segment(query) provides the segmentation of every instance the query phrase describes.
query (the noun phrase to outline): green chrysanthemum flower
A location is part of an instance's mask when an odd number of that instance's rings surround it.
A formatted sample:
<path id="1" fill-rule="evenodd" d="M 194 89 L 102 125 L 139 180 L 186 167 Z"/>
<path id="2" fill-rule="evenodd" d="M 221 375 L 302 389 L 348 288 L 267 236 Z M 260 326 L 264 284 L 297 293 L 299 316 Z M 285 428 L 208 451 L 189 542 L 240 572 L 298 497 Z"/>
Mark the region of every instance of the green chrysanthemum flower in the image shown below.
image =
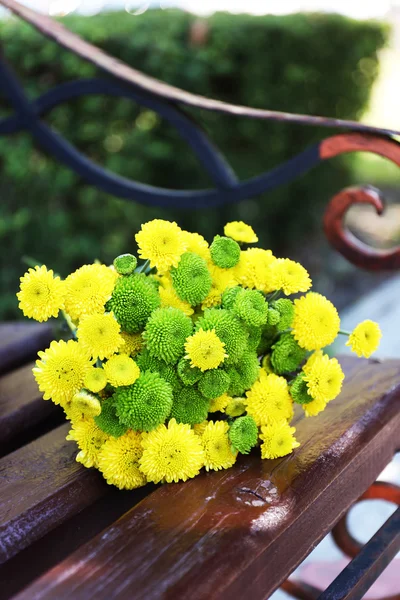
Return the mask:
<path id="1" fill-rule="evenodd" d="M 108 399 L 104 400 L 101 406 L 101 412 L 99 416 L 94 417 L 95 423 L 101 430 L 110 435 L 117 438 L 124 434 L 127 430 L 128 426 L 120 422 L 116 414 L 116 410 L 113 397 Z"/>
<path id="2" fill-rule="evenodd" d="M 164 380 L 168 382 L 171 386 L 174 394 L 176 394 L 182 387 L 182 383 L 177 374 L 176 365 L 172 365 L 160 362 L 159 373 Z"/>
<path id="3" fill-rule="evenodd" d="M 223 395 L 229 389 L 230 381 L 229 375 L 221 369 L 212 369 L 204 373 L 198 384 L 198 387 L 200 391 L 207 399 L 211 400 L 219 397 Z"/>
<path id="4" fill-rule="evenodd" d="M 294 402 L 301 405 L 310 403 L 315 399 L 309 394 L 307 384 L 304 378 L 306 373 L 301 373 L 290 383 L 290 393 L 292 397 Z"/>
<path id="5" fill-rule="evenodd" d="M 203 258 L 196 254 L 191 252 L 186 252 L 181 257 L 178 266 L 170 271 L 175 291 L 180 299 L 194 306 L 200 304 L 206 297 L 211 290 L 212 282 L 212 277 L 207 267 L 207 263 Z"/>
<path id="6" fill-rule="evenodd" d="M 160 298 L 158 293 L 153 284 L 149 282 L 147 277 L 143 274 L 134 274 L 126 276 L 117 279 L 111 299 L 107 302 L 107 310 L 113 311 L 115 317 L 120 324 L 123 331 L 130 333 L 134 333 L 143 329 L 148 319 L 154 310 L 160 306 Z"/>
<path id="7" fill-rule="evenodd" d="M 195 326 L 196 330 L 202 329 L 205 331 L 214 330 L 219 339 L 225 344 L 225 351 L 228 356 L 223 363 L 227 365 L 235 363 L 239 360 L 246 348 L 248 333 L 245 324 L 238 319 L 232 312 L 225 309 L 212 308 L 205 311 L 203 316 L 198 319 Z"/>
<path id="8" fill-rule="evenodd" d="M 113 396 L 115 403 L 117 415 L 122 423 L 136 431 L 151 431 L 166 420 L 170 413 L 172 405 L 172 390 L 171 385 L 161 378 L 159 374 L 147 371 L 141 374 L 136 382 L 130 386 L 118 388 Z"/>
<path id="9" fill-rule="evenodd" d="M 149 274 L 146 277 L 149 284 L 151 284 L 157 292 L 161 284 L 159 279 L 156 279 L 155 275 Z"/>
<path id="10" fill-rule="evenodd" d="M 163 360 L 169 364 L 176 363 L 184 353 L 184 346 L 187 338 L 192 334 L 193 326 L 191 319 L 178 308 L 168 307 L 156 309 L 148 320 L 143 337 L 151 355 Z"/>
<path id="11" fill-rule="evenodd" d="M 281 316 L 279 312 L 279 311 L 274 308 L 269 308 L 268 312 L 267 323 L 268 325 L 272 325 L 272 326 L 276 325 L 280 322 Z"/>
<path id="12" fill-rule="evenodd" d="M 230 385 L 228 389 L 228 394 L 231 396 L 241 396 L 245 392 L 247 388 L 245 384 L 244 384 L 242 380 L 241 375 L 236 367 L 232 366 L 225 368 L 226 372 L 229 376 L 230 381 Z"/>
<path id="13" fill-rule="evenodd" d="M 231 238 L 216 235 L 210 247 L 211 258 L 214 264 L 221 268 L 232 268 L 239 262 L 241 250 L 239 244 Z"/>
<path id="14" fill-rule="evenodd" d="M 239 286 L 235 286 L 227 289 L 223 292 L 222 297 L 222 307 L 226 309 L 231 309 L 233 306 L 237 295 L 243 288 Z"/>
<path id="15" fill-rule="evenodd" d="M 279 375 L 286 373 L 289 373 L 296 370 L 304 359 L 306 355 L 306 350 L 300 347 L 296 340 L 294 338 L 291 333 L 284 333 L 280 338 L 272 347 L 271 363 L 275 372 Z"/>
<path id="16" fill-rule="evenodd" d="M 280 316 L 280 320 L 277 324 L 279 330 L 284 330 L 290 328 L 292 324 L 294 317 L 294 306 L 292 300 L 281 298 L 272 303 L 272 307 L 279 312 Z"/>
<path id="17" fill-rule="evenodd" d="M 236 365 L 225 369 L 230 378 L 230 384 L 228 392 L 230 396 L 240 396 L 253 385 L 259 376 L 260 366 L 256 353 L 251 351 L 246 351 L 242 356 L 240 360 Z"/>
<path id="18" fill-rule="evenodd" d="M 237 451 L 243 454 L 248 454 L 253 447 L 257 445 L 258 437 L 258 428 L 254 419 L 249 415 L 237 418 L 231 425 L 228 433 L 233 451 Z"/>
<path id="19" fill-rule="evenodd" d="M 193 385 L 199 381 L 202 376 L 202 371 L 197 367 L 190 367 L 190 361 L 186 359 L 182 358 L 178 363 L 177 368 L 178 374 L 183 383 L 188 386 Z"/>
<path id="20" fill-rule="evenodd" d="M 198 390 L 192 387 L 183 387 L 181 391 L 177 393 L 174 399 L 171 412 L 171 418 L 175 418 L 178 423 L 183 423 L 192 425 L 200 423 L 207 418 L 209 406 L 209 400 L 204 397 Z"/>
<path id="21" fill-rule="evenodd" d="M 123 254 L 115 258 L 113 262 L 114 267 L 120 275 L 129 275 L 133 273 L 137 265 L 137 261 L 136 257 L 131 254 Z"/>
<path id="22" fill-rule="evenodd" d="M 156 372 L 160 372 L 162 367 L 165 363 L 161 360 L 154 356 L 152 356 L 147 348 L 143 348 L 139 354 L 134 358 L 139 367 L 141 372 L 147 371 Z"/>
<path id="23" fill-rule="evenodd" d="M 261 328 L 257 327 L 249 326 L 248 328 L 248 332 L 249 336 L 248 337 L 247 348 L 248 350 L 256 353 L 258 347 L 261 341 Z"/>
<path id="24" fill-rule="evenodd" d="M 252 326 L 259 327 L 267 323 L 268 305 L 263 295 L 260 291 L 247 289 L 242 289 L 237 295 L 234 304 L 232 308 L 233 312 L 247 324 Z"/>
<path id="25" fill-rule="evenodd" d="M 257 349 L 257 354 L 262 355 L 266 354 L 270 349 L 273 343 L 277 336 L 278 331 L 276 326 L 272 326 L 267 324 L 267 325 L 263 326 L 261 330 L 261 340 L 259 345 Z"/>

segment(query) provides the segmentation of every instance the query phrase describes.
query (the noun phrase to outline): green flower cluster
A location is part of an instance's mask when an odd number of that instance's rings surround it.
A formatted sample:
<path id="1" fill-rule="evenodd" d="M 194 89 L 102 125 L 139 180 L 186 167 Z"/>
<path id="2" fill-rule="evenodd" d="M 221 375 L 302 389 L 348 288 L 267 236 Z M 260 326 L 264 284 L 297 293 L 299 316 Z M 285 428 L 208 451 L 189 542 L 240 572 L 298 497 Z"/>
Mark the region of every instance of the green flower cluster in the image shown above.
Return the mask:
<path id="1" fill-rule="evenodd" d="M 243 252 L 235 239 L 217 235 L 209 248 L 209 257 L 193 248 L 183 252 L 178 261 L 160 275 L 147 264 L 137 269 L 137 258 L 130 254 L 119 255 L 112 264 L 118 274 L 113 291 L 106 305 L 106 311 L 112 311 L 123 333 L 139 336 L 135 352 L 129 349 L 139 370 L 137 379 L 124 385 L 108 384 L 100 394 L 101 412 L 95 419 L 96 425 L 109 436 L 118 438 L 130 429 L 141 432 L 150 432 L 169 419 L 195 426 L 207 421 L 209 413 L 229 421 L 229 438 L 232 451 L 247 454 L 257 443 L 259 430 L 253 417 L 247 414 L 246 394 L 259 380 L 261 371 L 260 356 L 267 355 L 268 368 L 280 375 L 298 372 L 306 354 L 289 331 L 294 317 L 294 303 L 286 298 L 269 300 L 269 295 L 244 281 L 242 276 L 235 275 Z M 223 360 L 209 368 L 204 367 L 187 348 L 187 342 L 198 334 L 216 336 L 223 349 Z M 292 380 L 290 389 L 294 402 L 304 404 L 311 400 L 302 374 Z M 221 289 L 218 277 L 225 277 L 229 283 Z M 213 297 L 215 289 L 219 291 L 218 298 Z"/>

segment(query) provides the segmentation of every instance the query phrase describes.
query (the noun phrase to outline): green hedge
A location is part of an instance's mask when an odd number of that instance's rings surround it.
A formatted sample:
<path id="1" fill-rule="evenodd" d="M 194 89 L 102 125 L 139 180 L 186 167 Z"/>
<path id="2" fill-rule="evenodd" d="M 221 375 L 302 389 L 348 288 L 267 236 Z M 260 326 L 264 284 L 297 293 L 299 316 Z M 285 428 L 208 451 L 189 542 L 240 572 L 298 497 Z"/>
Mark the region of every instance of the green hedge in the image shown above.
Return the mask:
<path id="1" fill-rule="evenodd" d="M 138 69 L 184 89 L 236 103 L 279 110 L 358 119 L 367 105 L 371 87 L 378 72 L 377 52 L 386 43 L 387 29 L 376 22 L 359 22 L 335 15 L 308 14 L 256 17 L 218 13 L 208 20 L 208 40 L 201 46 L 190 43 L 190 29 L 196 17 L 176 10 L 160 11 L 154 10 L 135 18 L 123 12 L 87 17 L 65 17 L 66 25 L 90 41 Z M 191 227 L 210 237 L 219 230 L 226 219 L 243 218 L 255 226 L 263 243 L 282 251 L 301 242 L 301 233 L 309 233 L 320 217 L 321 208 L 330 194 L 349 182 L 348 167 L 339 159 L 260 199 L 247 201 L 238 206 L 196 213 L 158 210 L 118 200 L 87 186 L 79 178 L 35 147 L 26 132 L 7 138 L 0 138 L 0 211 L 1 279 L 0 319 L 16 316 L 15 292 L 22 269 L 21 256 L 29 254 L 64 275 L 84 262 L 98 257 L 107 262 L 120 252 L 132 249 L 134 233 L 143 221 L 159 216 L 176 219 L 182 226 Z M 120 174 L 148 183 L 173 188 L 193 188 L 211 185 L 195 157 L 172 128 L 155 114 L 128 101 L 98 96 L 69 102 L 53 110 L 46 120 L 95 161 Z M 329 132 L 281 123 L 261 122 L 199 111 L 193 113 L 227 157 L 242 179 L 260 173 L 289 158 Z M 0 37 L 7 58 L 16 69 L 32 98 L 63 81 L 96 75 L 95 68 L 60 48 L 16 20 L 0 22 Z M 7 103 L 3 101 L 1 114 L 7 114 Z"/>

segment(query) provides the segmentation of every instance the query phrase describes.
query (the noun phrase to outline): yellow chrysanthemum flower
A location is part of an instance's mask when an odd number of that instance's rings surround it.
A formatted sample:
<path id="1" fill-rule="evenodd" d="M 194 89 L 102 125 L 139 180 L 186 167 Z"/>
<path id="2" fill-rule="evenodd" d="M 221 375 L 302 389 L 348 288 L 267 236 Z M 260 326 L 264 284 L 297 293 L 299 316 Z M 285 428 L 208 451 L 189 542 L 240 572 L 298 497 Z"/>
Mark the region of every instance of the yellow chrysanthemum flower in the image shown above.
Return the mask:
<path id="1" fill-rule="evenodd" d="M 79 462 L 88 468 L 93 467 L 98 467 L 98 457 L 102 446 L 109 437 L 106 433 L 105 433 L 97 426 L 92 418 L 72 423 L 72 428 L 66 438 L 68 440 L 76 441 L 77 444 L 80 450 L 76 457 L 76 461 Z"/>
<path id="2" fill-rule="evenodd" d="M 327 402 L 323 399 L 315 400 L 317 399 L 313 400 L 313 401 L 303 405 L 302 406 L 303 409 L 306 417 L 310 417 L 318 415 L 320 412 L 324 411 L 327 405 Z"/>
<path id="3" fill-rule="evenodd" d="M 227 288 L 234 287 L 236 284 L 234 269 L 223 269 L 215 265 L 211 262 L 208 262 L 208 268 L 212 277 L 212 285 L 209 293 L 202 303 L 201 307 L 204 310 L 221 304 L 222 294 Z"/>
<path id="4" fill-rule="evenodd" d="M 320 348 L 319 350 L 314 351 L 309 357 L 304 365 L 302 370 L 307 374 L 308 374 L 315 361 L 319 359 L 323 356 L 323 352 Z"/>
<path id="5" fill-rule="evenodd" d="M 171 419 L 167 426 L 161 425 L 144 436 L 142 442 L 143 454 L 139 461 L 141 470 L 146 476 L 148 480 L 157 483 L 161 481 L 172 482 L 184 481 L 197 475 L 204 464 L 204 453 L 199 436 L 186 424 L 178 424 L 175 419 Z"/>
<path id="6" fill-rule="evenodd" d="M 238 397 L 236 398 L 231 398 L 228 404 L 225 409 L 225 413 L 230 417 L 235 417 L 243 415 L 246 411 L 246 402 L 245 398 Z"/>
<path id="7" fill-rule="evenodd" d="M 329 358 L 326 354 L 321 357 L 317 357 L 309 368 L 307 373 L 304 378 L 306 382 L 309 393 L 314 399 L 327 402 L 332 400 L 338 396 L 341 390 L 344 378 L 344 374 L 340 365 L 336 358 Z"/>
<path id="8" fill-rule="evenodd" d="M 262 368 L 260 372 L 260 379 L 262 375 L 267 375 L 274 372 L 273 371 L 273 370 L 271 362 L 271 356 L 272 355 L 268 354 L 263 357 L 261 364 Z"/>
<path id="9" fill-rule="evenodd" d="M 118 275 L 116 271 L 104 265 L 98 264 L 92 264 L 83 266 L 67 277 L 65 281 L 67 291 L 65 299 L 65 309 L 72 319 L 76 321 L 85 315 L 98 314 L 104 313 L 106 303 L 111 296 Z"/>
<path id="10" fill-rule="evenodd" d="M 285 295 L 288 295 L 300 292 L 306 292 L 311 288 L 312 283 L 308 273 L 302 265 L 290 259 L 276 259 L 271 267 L 272 285 L 274 289 L 283 291 Z"/>
<path id="11" fill-rule="evenodd" d="M 345 346 L 350 346 L 351 350 L 359 357 L 363 357 L 368 358 L 378 349 L 382 335 L 379 325 L 377 323 L 370 320 L 365 320 L 356 326 L 352 333 L 351 333 Z"/>
<path id="12" fill-rule="evenodd" d="M 193 431 L 194 431 L 196 435 L 202 436 L 206 427 L 209 422 L 208 420 L 205 420 L 201 422 L 201 423 L 193 425 Z"/>
<path id="13" fill-rule="evenodd" d="M 108 382 L 114 387 L 131 385 L 137 380 L 140 374 L 140 370 L 135 361 L 126 354 L 119 354 L 111 357 L 103 366 Z"/>
<path id="14" fill-rule="evenodd" d="M 260 248 L 251 248 L 241 252 L 239 263 L 233 269 L 237 283 L 245 287 L 252 289 L 257 289 L 266 293 L 274 291 L 273 283 L 271 275 L 271 267 L 276 259 L 270 250 L 264 250 Z"/>
<path id="15" fill-rule="evenodd" d="M 247 243 L 255 243 L 258 241 L 258 237 L 251 226 L 246 224 L 242 221 L 234 221 L 226 224 L 224 228 L 224 235 L 233 239 L 238 242 Z"/>
<path id="16" fill-rule="evenodd" d="M 205 428 L 201 440 L 204 451 L 204 464 L 207 471 L 212 470 L 218 470 L 230 468 L 236 462 L 237 452 L 232 452 L 230 441 L 228 436 L 229 426 L 226 421 L 210 421 Z"/>
<path id="17" fill-rule="evenodd" d="M 193 233 L 182 230 L 182 234 L 186 245 L 186 251 L 196 253 L 207 261 L 211 260 L 210 259 L 210 255 L 209 246 L 207 242 L 204 237 L 197 233 Z"/>
<path id="18" fill-rule="evenodd" d="M 131 430 L 118 438 L 110 438 L 104 443 L 98 456 L 98 463 L 100 472 L 102 473 L 108 484 L 117 486 L 120 489 L 124 489 L 131 490 L 143 486 L 147 483 L 147 479 L 140 469 L 139 460 L 142 455 L 141 434 Z"/>
<path id="19" fill-rule="evenodd" d="M 164 285 L 159 287 L 159 293 L 161 300 L 161 307 L 169 307 L 178 308 L 188 316 L 190 316 L 194 313 L 194 309 L 190 304 L 186 302 L 181 300 L 177 295 L 172 285 Z"/>
<path id="20" fill-rule="evenodd" d="M 73 422 L 81 420 L 85 418 L 97 416 L 101 413 L 101 405 L 99 399 L 93 395 L 84 391 L 80 391 L 74 395 L 71 401 L 64 406 L 64 411 L 68 420 Z"/>
<path id="21" fill-rule="evenodd" d="M 214 329 L 206 331 L 201 329 L 188 338 L 185 344 L 186 353 L 185 358 L 191 360 L 191 367 L 197 367 L 203 372 L 207 370 L 217 368 L 228 356 L 225 352 L 225 345 L 216 334 Z"/>
<path id="22" fill-rule="evenodd" d="M 229 404 L 232 399 L 233 398 L 226 393 L 224 393 L 224 394 L 210 401 L 209 412 L 209 413 L 218 412 L 216 411 L 223 412 L 224 412 L 226 408 Z"/>
<path id="23" fill-rule="evenodd" d="M 85 315 L 80 321 L 77 333 L 79 341 L 88 351 L 93 358 L 99 358 L 102 360 L 111 356 L 116 352 L 124 342 L 120 334 L 120 326 L 111 312 L 106 314 L 101 314 Z"/>
<path id="24" fill-rule="evenodd" d="M 65 288 L 65 284 L 59 277 L 55 277 L 52 270 L 47 270 L 46 266 L 36 266 L 35 269 L 30 268 L 24 276 L 20 278 L 20 291 L 16 294 L 19 301 L 19 307 L 25 316 L 41 322 L 47 321 L 51 317 L 57 317 L 60 310 L 64 309 Z"/>
<path id="25" fill-rule="evenodd" d="M 100 392 L 106 386 L 107 382 L 107 377 L 105 373 L 103 368 L 91 367 L 86 374 L 84 380 L 84 387 L 90 391 L 94 393 Z"/>
<path id="26" fill-rule="evenodd" d="M 263 442 L 261 445 L 261 455 L 263 459 L 273 459 L 291 454 L 292 450 L 300 446 L 294 437 L 296 429 L 292 427 L 284 420 L 280 420 L 261 427 L 261 433 L 259 437 Z"/>
<path id="27" fill-rule="evenodd" d="M 121 332 L 120 335 L 123 339 L 123 343 L 118 350 L 122 353 L 127 354 L 132 357 L 136 356 L 142 349 L 144 344 L 143 339 L 140 333 L 130 334 L 125 332 Z"/>
<path id="28" fill-rule="evenodd" d="M 185 252 L 187 247 L 187 243 L 181 229 L 176 223 L 158 219 L 155 219 L 144 224 L 135 237 L 139 250 L 138 254 L 142 259 L 149 260 L 151 268 L 156 267 L 160 273 L 167 271 L 172 267 L 177 267 L 181 256 Z"/>
<path id="29" fill-rule="evenodd" d="M 292 413 L 292 401 L 290 396 L 287 382 L 285 378 L 274 374 L 262 375 L 260 379 L 256 381 L 250 390 L 246 392 L 247 400 L 246 399 L 247 413 L 252 416 L 258 425 L 265 425 L 273 421 L 277 421 L 289 419 Z"/>
<path id="30" fill-rule="evenodd" d="M 36 361 L 36 365 L 33 369 L 33 373 L 41 392 L 43 392 L 45 400 L 52 399 L 54 403 L 63 405 L 72 399 L 73 395 L 79 391 L 83 386 L 85 377 L 91 367 L 91 363 L 87 352 L 78 342 L 71 340 L 67 342 L 62 340 L 58 342 L 53 341 L 47 350 L 38 352 L 40 359 Z"/>
<path id="31" fill-rule="evenodd" d="M 309 292 L 308 294 L 294 301 L 294 319 L 292 325 L 293 330 L 292 332 L 299 345 L 308 350 L 317 350 L 331 344 L 335 339 L 338 334 L 340 327 L 340 319 L 337 311 L 333 304 L 326 298 L 320 294 L 313 292 Z"/>

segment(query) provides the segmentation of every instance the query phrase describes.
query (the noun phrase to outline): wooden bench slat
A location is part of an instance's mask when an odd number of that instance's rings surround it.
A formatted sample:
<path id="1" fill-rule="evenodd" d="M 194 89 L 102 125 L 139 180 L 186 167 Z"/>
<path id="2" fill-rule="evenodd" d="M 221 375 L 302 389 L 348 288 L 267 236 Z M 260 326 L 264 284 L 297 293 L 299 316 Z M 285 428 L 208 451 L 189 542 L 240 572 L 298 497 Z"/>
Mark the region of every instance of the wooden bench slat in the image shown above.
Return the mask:
<path id="1" fill-rule="evenodd" d="M 105 495 L 80 512 L 63 523 L 1 565 L 0 570 L 1 591 L 0 596 L 2 600 L 10 599 L 42 574 L 62 561 L 86 542 L 90 540 L 119 518 L 147 495 L 153 491 L 154 487 L 150 485 L 131 491 L 121 491 L 109 485 Z"/>
<path id="2" fill-rule="evenodd" d="M 77 450 L 75 443 L 64 440 L 71 425 L 65 424 L 5 457 L 0 460 L 0 564 L 7 560 L 58 525 L 88 506 L 106 493 L 108 486 L 99 473 L 93 469 L 86 469 L 75 461 Z"/>
<path id="3" fill-rule="evenodd" d="M 242 597 L 249 594 L 252 599 L 267 598 L 331 528 L 344 512 L 376 478 L 400 444 L 400 361 L 375 362 L 346 358 L 344 362 L 347 378 L 343 393 L 316 419 L 300 419 L 297 432 L 301 447 L 291 456 L 272 461 L 261 461 L 257 455 L 241 458 L 233 469 L 201 475 L 187 483 L 162 486 L 110 527 L 41 577 L 17 596 L 18 600 L 65 598 L 130 599 L 189 598 L 193 599 Z"/>
<path id="4" fill-rule="evenodd" d="M 49 418 L 49 417 L 62 414 L 62 410 L 49 401 L 43 401 L 42 395 L 33 376 L 32 371 L 33 364 L 29 364 L 5 375 L 0 378 L 0 453 L 3 454 L 13 440 L 25 433 L 30 434 L 35 431 L 35 426 Z"/>
<path id="5" fill-rule="evenodd" d="M 0 374 L 5 373 L 35 358 L 38 350 L 45 349 L 53 338 L 53 332 L 50 324 L 46 324 L 27 322 L 12 322 L 0 324 Z"/>

